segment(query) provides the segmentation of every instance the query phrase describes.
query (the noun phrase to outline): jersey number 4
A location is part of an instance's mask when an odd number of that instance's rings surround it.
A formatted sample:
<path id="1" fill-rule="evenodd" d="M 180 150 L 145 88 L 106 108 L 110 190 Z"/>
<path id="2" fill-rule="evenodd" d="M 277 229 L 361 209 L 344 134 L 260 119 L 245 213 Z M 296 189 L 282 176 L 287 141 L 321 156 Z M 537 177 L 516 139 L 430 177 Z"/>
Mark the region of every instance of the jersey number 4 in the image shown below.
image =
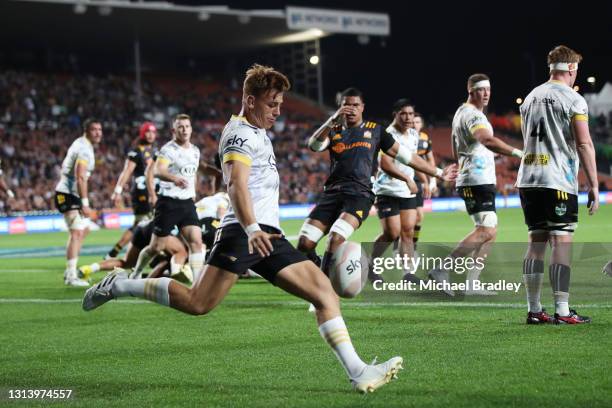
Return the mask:
<path id="1" fill-rule="evenodd" d="M 539 142 L 543 142 L 542 141 L 546 136 L 545 123 L 544 118 L 540 118 L 540 120 L 535 128 L 533 128 L 530 137 L 537 137 Z"/>

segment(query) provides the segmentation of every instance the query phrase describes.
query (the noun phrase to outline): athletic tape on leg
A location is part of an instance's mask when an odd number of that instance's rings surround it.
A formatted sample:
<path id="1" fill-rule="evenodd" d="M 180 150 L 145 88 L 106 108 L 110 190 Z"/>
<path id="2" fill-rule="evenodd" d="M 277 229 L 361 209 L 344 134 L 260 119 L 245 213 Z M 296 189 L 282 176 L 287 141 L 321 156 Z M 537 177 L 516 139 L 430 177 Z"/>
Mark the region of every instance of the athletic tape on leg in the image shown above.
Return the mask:
<path id="1" fill-rule="evenodd" d="M 493 211 L 482 211 L 471 215 L 471 217 L 474 222 L 475 226 L 479 226 L 492 228 L 497 226 L 497 214 Z"/>
<path id="2" fill-rule="evenodd" d="M 340 218 L 335 221 L 330 230 L 330 237 L 332 232 L 334 232 L 341 236 L 346 240 L 351 236 L 354 231 L 354 229 L 351 224 L 344 220 Z"/>
<path id="3" fill-rule="evenodd" d="M 323 231 L 313 225 L 309 224 L 310 223 L 305 222 L 302 227 L 299 233 L 299 236 L 303 236 L 307 238 L 309 240 L 315 243 L 318 243 L 321 238 L 323 237 L 324 233 Z"/>

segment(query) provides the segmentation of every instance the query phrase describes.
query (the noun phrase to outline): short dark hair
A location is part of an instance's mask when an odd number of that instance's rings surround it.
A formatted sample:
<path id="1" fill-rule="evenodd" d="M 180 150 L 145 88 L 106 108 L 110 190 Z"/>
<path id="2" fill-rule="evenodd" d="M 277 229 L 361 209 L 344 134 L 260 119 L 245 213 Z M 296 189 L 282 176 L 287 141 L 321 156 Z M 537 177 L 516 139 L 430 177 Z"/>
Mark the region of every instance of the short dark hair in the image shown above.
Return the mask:
<path id="1" fill-rule="evenodd" d="M 354 87 L 350 87 L 341 92 L 340 97 L 339 104 L 341 104 L 342 99 L 346 97 L 358 97 L 360 98 L 362 102 L 364 102 L 364 98 L 362 92 L 358 89 Z"/>
<path id="2" fill-rule="evenodd" d="M 399 111 L 405 107 L 409 106 L 415 108 L 415 105 L 407 98 L 401 98 L 396 101 L 393 105 L 392 109 L 392 114 L 394 115 L 398 113 Z"/>
<path id="3" fill-rule="evenodd" d="M 101 124 L 102 122 L 96 118 L 90 117 L 91 118 L 87 118 L 83 123 L 83 131 L 86 132 L 88 131 L 92 124 L 96 123 Z"/>

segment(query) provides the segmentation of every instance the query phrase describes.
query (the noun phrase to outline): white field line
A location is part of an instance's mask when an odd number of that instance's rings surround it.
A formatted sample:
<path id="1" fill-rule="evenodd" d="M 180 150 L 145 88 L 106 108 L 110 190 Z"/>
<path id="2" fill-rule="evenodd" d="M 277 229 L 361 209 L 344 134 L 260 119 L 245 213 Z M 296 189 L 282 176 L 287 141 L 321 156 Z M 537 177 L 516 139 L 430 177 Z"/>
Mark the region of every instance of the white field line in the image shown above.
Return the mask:
<path id="1" fill-rule="evenodd" d="M 343 309 L 358 308 L 406 307 L 409 308 L 496 308 L 500 309 L 507 308 L 514 308 L 518 309 L 527 307 L 524 303 L 496 303 L 474 302 L 349 302 L 342 305 Z M 62 304 L 81 303 L 82 298 L 58 299 L 30 298 L 0 298 L 0 304 Z M 264 306 L 286 306 L 290 307 L 299 306 L 307 307 L 307 303 L 303 301 L 250 301 L 228 300 L 222 303 L 227 305 Z M 576 304 L 571 306 L 582 308 L 596 308 L 605 309 L 612 308 L 612 303 L 608 304 L 604 303 L 596 303 L 592 304 Z M 122 299 L 117 302 L 131 304 L 150 304 L 150 302 L 138 299 Z"/>

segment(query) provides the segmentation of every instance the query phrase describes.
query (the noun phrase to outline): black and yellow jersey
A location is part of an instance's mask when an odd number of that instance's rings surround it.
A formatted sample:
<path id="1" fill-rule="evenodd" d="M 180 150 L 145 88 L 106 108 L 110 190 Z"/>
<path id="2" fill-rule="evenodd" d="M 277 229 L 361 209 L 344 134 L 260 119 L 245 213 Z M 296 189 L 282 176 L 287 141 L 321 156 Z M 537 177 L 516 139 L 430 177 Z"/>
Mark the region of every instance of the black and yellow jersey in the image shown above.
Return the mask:
<path id="1" fill-rule="evenodd" d="M 331 161 L 331 173 L 325 185 L 325 191 L 341 191 L 362 194 L 368 196 L 372 194 L 372 183 L 371 178 L 374 166 L 377 162 L 377 156 L 380 149 L 385 151 L 391 148 L 395 142 L 392 136 L 386 132 L 384 127 L 374 122 L 364 121 L 359 126 L 348 128 L 337 127 L 331 130 L 329 135 L 330 141 L 329 149 Z"/>

